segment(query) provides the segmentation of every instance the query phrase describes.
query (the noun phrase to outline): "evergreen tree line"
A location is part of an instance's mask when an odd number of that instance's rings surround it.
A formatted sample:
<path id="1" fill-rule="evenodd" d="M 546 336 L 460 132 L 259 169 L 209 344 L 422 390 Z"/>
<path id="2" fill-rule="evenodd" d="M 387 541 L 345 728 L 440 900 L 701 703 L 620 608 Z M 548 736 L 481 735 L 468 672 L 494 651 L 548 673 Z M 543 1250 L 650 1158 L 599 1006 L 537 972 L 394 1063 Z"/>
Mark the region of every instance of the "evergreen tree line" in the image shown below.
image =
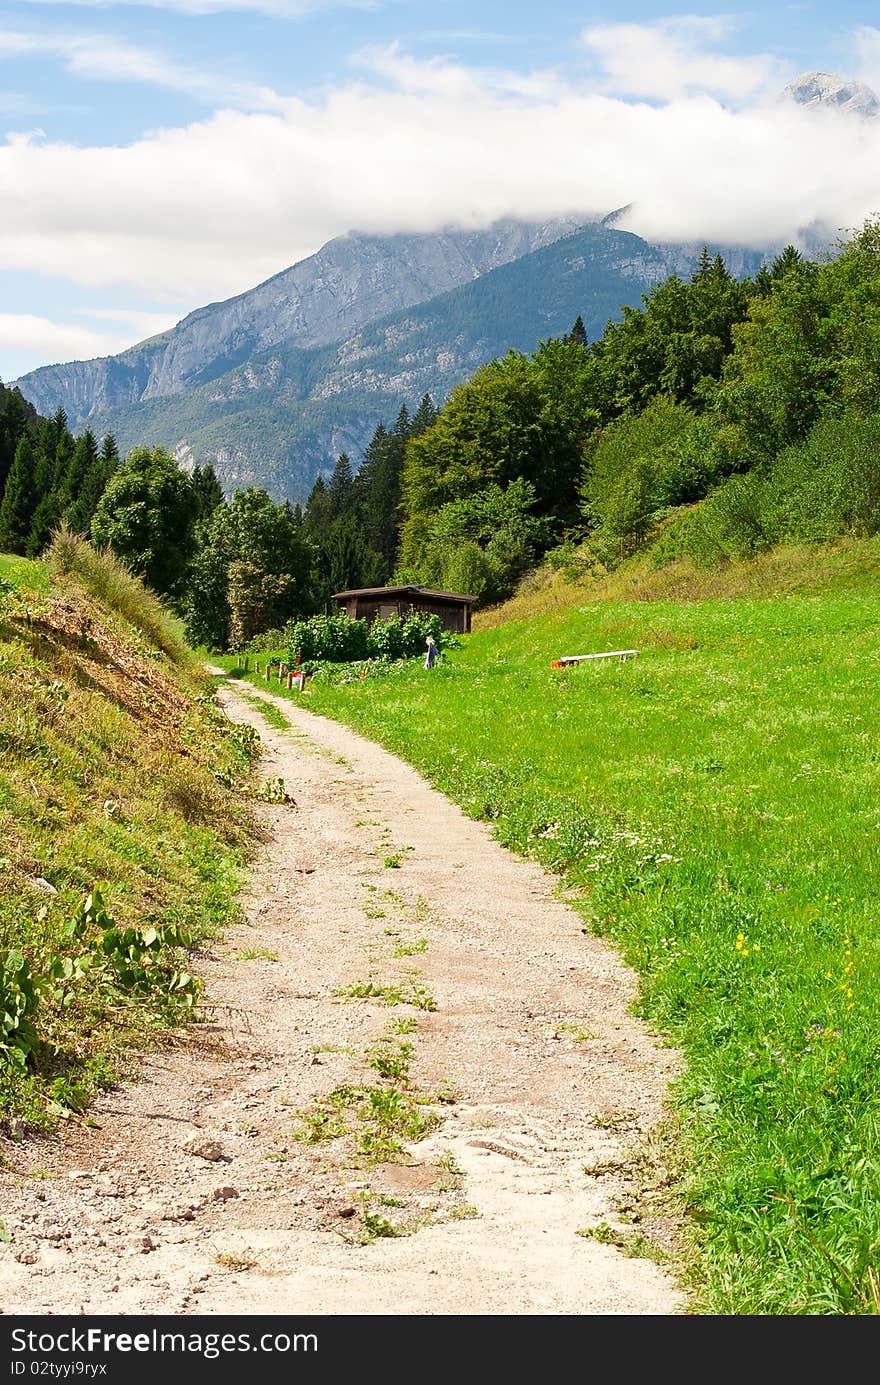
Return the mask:
<path id="1" fill-rule="evenodd" d="M 188 472 L 163 448 L 134 448 L 122 462 L 111 434 L 99 446 L 90 430 L 75 440 L 62 409 L 49 419 L 40 418 L 17 390 L 0 386 L 0 551 L 38 557 L 62 523 L 100 548 L 108 548 L 184 617 L 190 641 L 213 649 L 240 648 L 254 636 L 329 607 L 332 592 L 354 585 L 383 585 L 392 571 L 399 543 L 401 477 L 406 444 L 434 423 L 437 411 L 426 395 L 413 415 L 402 405 L 393 427 L 378 426 L 356 474 L 347 455 L 340 455 L 328 482 L 319 476 L 305 506 L 274 502 L 264 489 L 239 490 L 227 501 L 213 468 L 205 464 Z"/>
<path id="2" fill-rule="evenodd" d="M 88 533 L 102 494 L 119 465 L 118 449 L 112 435 L 108 434 L 100 447 L 89 429 L 76 440 L 69 430 L 63 408 L 49 418 L 41 418 L 16 388 L 10 389 L 0 384 L 0 550 L 34 558 L 43 551 L 54 529 L 63 519 L 75 532 Z"/>
<path id="3" fill-rule="evenodd" d="M 303 516 L 303 532 L 316 553 L 316 596 L 325 605 L 333 592 L 354 588 L 385 585 L 394 571 L 400 544 L 402 475 L 407 446 L 434 425 L 438 413 L 429 395 L 425 395 L 412 416 L 406 405 L 401 406 L 393 428 L 378 425 L 356 472 L 347 454 L 340 455 L 328 483 L 319 475 L 310 493 Z"/>

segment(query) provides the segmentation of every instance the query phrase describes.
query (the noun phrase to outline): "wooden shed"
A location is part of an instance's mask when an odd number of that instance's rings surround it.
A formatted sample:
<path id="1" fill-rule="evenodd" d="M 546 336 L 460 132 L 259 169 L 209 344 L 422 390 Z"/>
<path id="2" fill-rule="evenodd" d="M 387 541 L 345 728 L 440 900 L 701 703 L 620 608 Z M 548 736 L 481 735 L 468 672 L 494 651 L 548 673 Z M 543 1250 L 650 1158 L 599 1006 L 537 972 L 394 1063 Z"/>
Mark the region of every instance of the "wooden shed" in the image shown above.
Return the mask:
<path id="1" fill-rule="evenodd" d="M 408 586 L 355 589 L 332 594 L 337 606 L 352 618 L 366 619 L 370 625 L 375 619 L 386 619 L 392 616 L 406 616 L 413 610 L 440 616 L 444 628 L 454 633 L 468 633 L 471 628 L 471 607 L 475 599 L 471 596 L 435 590 L 413 585 Z"/>

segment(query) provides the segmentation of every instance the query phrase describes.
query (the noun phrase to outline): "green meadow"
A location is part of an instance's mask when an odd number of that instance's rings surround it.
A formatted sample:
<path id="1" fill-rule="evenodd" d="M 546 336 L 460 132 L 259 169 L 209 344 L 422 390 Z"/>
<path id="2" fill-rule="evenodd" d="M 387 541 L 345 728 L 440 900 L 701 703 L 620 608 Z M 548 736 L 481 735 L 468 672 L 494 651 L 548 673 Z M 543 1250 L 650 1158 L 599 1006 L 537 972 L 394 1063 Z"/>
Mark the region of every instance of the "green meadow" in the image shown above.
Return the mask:
<path id="1" fill-rule="evenodd" d="M 318 674 L 302 699 L 312 710 L 340 719 L 403 756 L 474 817 L 492 821 L 499 841 L 542 862 L 578 892 L 586 930 L 609 937 L 641 977 L 639 1013 L 685 1055 L 685 1071 L 674 1087 L 669 1137 L 688 1237 L 685 1266 L 698 1312 L 712 1314 L 857 1314 L 878 1312 L 880 1256 L 880 904 L 876 886 L 880 842 L 880 600 L 863 590 L 762 599 L 583 603 L 466 636 L 429 674 L 420 661 L 347 679 Z M 637 657 L 552 669 L 559 656 L 630 648 Z"/>

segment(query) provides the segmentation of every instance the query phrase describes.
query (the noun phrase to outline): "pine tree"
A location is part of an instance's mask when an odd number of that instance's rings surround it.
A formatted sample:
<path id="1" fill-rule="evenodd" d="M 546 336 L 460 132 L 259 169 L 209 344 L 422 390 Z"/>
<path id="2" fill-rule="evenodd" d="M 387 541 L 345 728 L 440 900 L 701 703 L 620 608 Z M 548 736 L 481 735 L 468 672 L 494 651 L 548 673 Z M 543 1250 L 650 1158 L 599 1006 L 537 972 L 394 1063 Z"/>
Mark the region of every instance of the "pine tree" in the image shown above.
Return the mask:
<path id="1" fill-rule="evenodd" d="M 18 444 L 25 432 L 31 432 L 36 425 L 37 415 L 32 406 L 26 402 L 18 389 L 9 389 L 0 385 L 0 499 L 13 462 Z"/>
<path id="2" fill-rule="evenodd" d="M 77 441 L 65 474 L 60 483 L 61 496 L 66 514 L 77 500 L 87 477 L 99 460 L 98 446 L 92 431 L 87 429 Z"/>
<path id="3" fill-rule="evenodd" d="M 766 263 L 762 263 L 754 278 L 754 288 L 756 293 L 759 297 L 766 298 L 772 294 L 774 280 L 771 272 Z"/>
<path id="4" fill-rule="evenodd" d="M 399 543 L 400 519 L 401 479 L 406 446 L 412 434 L 408 410 L 404 404 L 400 410 L 392 433 L 379 424 L 367 449 L 358 477 L 360 482 L 359 511 L 368 548 L 382 557 L 388 575 L 393 567 Z M 423 419 L 428 419 L 434 409 L 426 395 L 419 408 Z"/>
<path id="5" fill-rule="evenodd" d="M 120 463 L 120 456 L 117 444 L 113 433 L 107 433 L 104 438 L 101 451 L 101 459 L 104 463 L 109 475 L 113 473 L 118 467 Z"/>
<path id="6" fill-rule="evenodd" d="M 328 488 L 323 478 L 320 474 L 315 481 L 307 501 L 304 515 L 303 528 L 310 539 L 319 547 L 326 539 L 333 519 Z"/>
<path id="7" fill-rule="evenodd" d="M 208 519 L 216 507 L 224 501 L 224 492 L 212 464 L 195 465 L 191 475 L 192 484 L 199 503 L 199 520 Z"/>
<path id="8" fill-rule="evenodd" d="M 588 342 L 587 334 L 582 315 L 579 313 L 570 331 L 565 338 L 565 342 L 578 344 L 585 347 Z"/>
<path id="9" fill-rule="evenodd" d="M 438 412 L 429 393 L 426 393 L 422 398 L 410 425 L 409 436 L 414 437 L 419 435 L 434 424 L 437 418 Z"/>
<path id="10" fill-rule="evenodd" d="M 92 519 L 107 486 L 119 467 L 119 455 L 113 434 L 107 434 L 104 439 L 100 453 L 95 458 L 81 483 L 77 497 L 71 504 L 65 515 L 68 526 L 76 533 L 88 536 Z"/>
<path id="11" fill-rule="evenodd" d="M 712 271 L 712 257 L 707 246 L 704 244 L 699 255 L 696 267 L 691 276 L 691 282 L 697 283 L 711 275 Z"/>
<path id="12" fill-rule="evenodd" d="M 60 490 L 51 490 L 40 499 L 34 512 L 31 528 L 25 548 L 25 555 L 32 558 L 39 557 L 50 543 L 53 533 L 63 516 L 63 499 Z"/>
<path id="13" fill-rule="evenodd" d="M 799 268 L 804 262 L 800 253 L 793 245 L 789 244 L 783 250 L 773 261 L 770 272 L 774 281 L 778 281 L 788 273 Z"/>
<path id="14" fill-rule="evenodd" d="M 19 441 L 7 480 L 0 510 L 0 550 L 23 554 L 26 547 L 37 499 L 34 477 L 35 468 L 32 443 L 29 435 L 25 434 Z"/>
<path id="15" fill-rule="evenodd" d="M 327 489 L 327 493 L 329 504 L 329 513 L 332 520 L 339 518 L 349 512 L 353 498 L 353 475 L 349 457 L 343 452 L 338 458 Z"/>
<path id="16" fill-rule="evenodd" d="M 37 557 L 42 553 L 50 541 L 52 533 L 62 517 L 68 500 L 66 482 L 74 462 L 76 443 L 67 428 L 67 416 L 63 409 L 59 409 L 41 430 L 35 465 L 35 484 L 37 500 L 25 549 L 26 556 Z"/>

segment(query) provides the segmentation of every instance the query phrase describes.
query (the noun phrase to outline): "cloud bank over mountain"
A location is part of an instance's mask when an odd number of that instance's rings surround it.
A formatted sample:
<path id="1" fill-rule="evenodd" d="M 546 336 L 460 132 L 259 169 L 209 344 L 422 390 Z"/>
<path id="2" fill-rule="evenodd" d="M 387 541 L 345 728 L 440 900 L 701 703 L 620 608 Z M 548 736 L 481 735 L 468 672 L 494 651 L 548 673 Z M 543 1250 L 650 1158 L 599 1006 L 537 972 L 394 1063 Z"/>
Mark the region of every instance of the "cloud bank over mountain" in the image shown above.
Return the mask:
<path id="1" fill-rule="evenodd" d="M 579 35 L 578 70 L 519 72 L 413 56 L 396 45 L 360 52 L 343 82 L 303 95 L 217 86 L 214 112 L 183 127 L 157 127 L 126 144 L 74 145 L 31 131 L 11 135 L 0 149 L 0 267 L 67 279 L 98 294 L 113 287 L 168 304 L 168 326 L 196 304 L 243 291 L 350 228 L 377 233 L 431 231 L 443 226 L 482 227 L 500 218 L 601 217 L 615 207 L 634 204 L 623 225 L 652 241 L 713 240 L 760 246 L 793 239 L 810 230 L 829 238 L 879 211 L 880 122 L 833 103 L 800 104 L 779 98 L 783 85 L 798 75 L 772 54 L 732 55 L 724 50 L 728 20 L 689 17 L 655 23 L 592 26 Z M 43 27 L 39 41 L 47 54 L 74 60 L 98 81 L 103 70 L 99 37 L 69 45 Z M 853 38 L 852 56 L 862 79 L 880 71 L 880 31 L 863 26 Z M 133 82 L 172 82 L 156 53 L 147 60 L 116 47 L 112 74 L 127 61 Z M 211 93 L 213 76 L 188 69 L 185 78 Z M 59 357 L 71 329 L 59 323 Z M 7 31 L 0 39 L 8 47 L 24 41 Z"/>

